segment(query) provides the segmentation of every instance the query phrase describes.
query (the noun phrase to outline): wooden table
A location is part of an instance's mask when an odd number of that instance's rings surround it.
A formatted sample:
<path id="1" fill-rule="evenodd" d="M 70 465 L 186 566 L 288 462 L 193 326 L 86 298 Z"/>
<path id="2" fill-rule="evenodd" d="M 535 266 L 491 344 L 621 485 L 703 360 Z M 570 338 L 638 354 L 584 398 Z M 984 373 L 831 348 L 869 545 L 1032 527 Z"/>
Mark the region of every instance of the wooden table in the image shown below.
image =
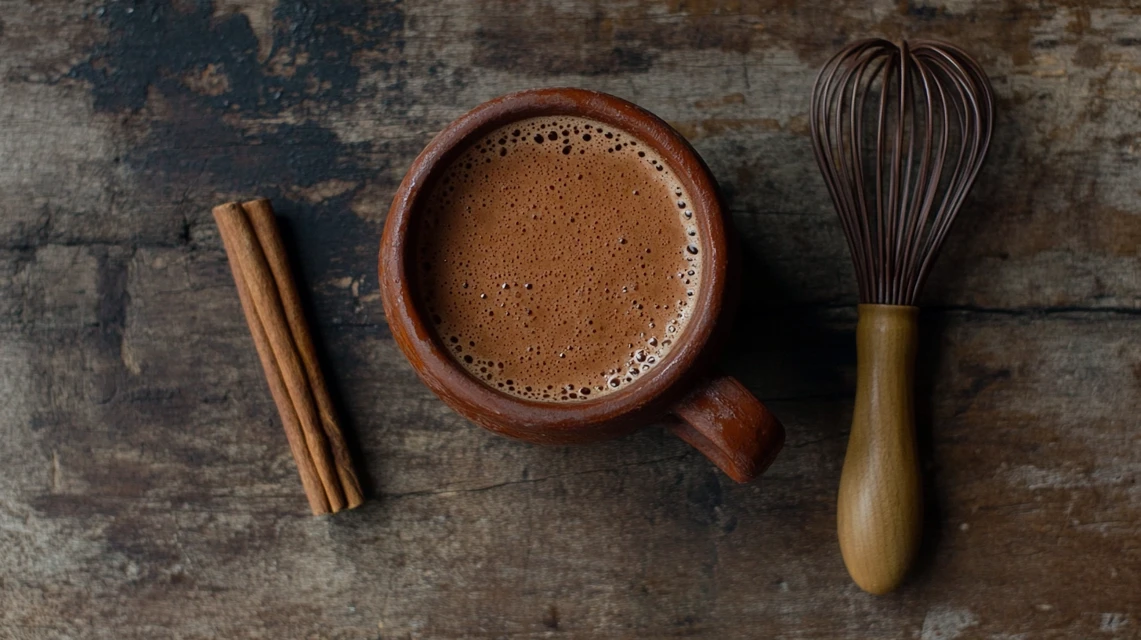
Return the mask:
<path id="1" fill-rule="evenodd" d="M 49 0 L 0 3 L 0 637 L 5 638 L 999 638 L 1132 638 L 1141 630 L 1141 15 L 1121 2 L 865 2 L 633 1 L 329 3 L 218 1 L 107 5 Z M 376 242 L 392 193 L 411 160 L 437 130 L 477 103 L 508 91 L 542 85 L 576 85 L 615 93 L 660 114 L 693 141 L 721 183 L 747 252 L 745 303 L 726 366 L 781 415 L 790 433 L 786 450 L 760 482 L 739 487 L 660 428 L 599 446 L 547 449 L 494 437 L 457 417 L 419 383 L 388 335 L 377 293 Z M 853 397 L 855 284 L 841 231 L 810 154 L 806 100 L 816 70 L 840 44 L 870 34 L 947 37 L 978 55 L 998 94 L 997 137 L 987 164 L 924 294 L 918 400 L 927 488 L 925 551 L 913 578 L 893 596 L 866 596 L 846 576 L 835 539 L 835 495 Z M 243 319 L 210 211 L 217 202 L 256 195 L 271 196 L 285 220 L 324 358 L 372 496 L 364 508 L 334 517 L 311 518 Z"/>

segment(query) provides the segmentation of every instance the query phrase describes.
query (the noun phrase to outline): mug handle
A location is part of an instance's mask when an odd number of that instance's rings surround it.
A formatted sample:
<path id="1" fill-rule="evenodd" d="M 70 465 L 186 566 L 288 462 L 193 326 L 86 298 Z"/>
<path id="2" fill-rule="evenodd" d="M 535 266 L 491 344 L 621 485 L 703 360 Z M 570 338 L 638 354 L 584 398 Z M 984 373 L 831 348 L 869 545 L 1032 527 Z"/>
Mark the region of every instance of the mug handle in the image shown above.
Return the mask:
<path id="1" fill-rule="evenodd" d="M 670 429 L 678 436 L 702 453 L 736 482 L 745 483 L 752 481 L 769 467 L 784 444 L 785 431 L 778 419 L 734 377 L 720 376 L 707 381 L 674 406 L 670 412 L 681 420 L 670 425 Z"/>

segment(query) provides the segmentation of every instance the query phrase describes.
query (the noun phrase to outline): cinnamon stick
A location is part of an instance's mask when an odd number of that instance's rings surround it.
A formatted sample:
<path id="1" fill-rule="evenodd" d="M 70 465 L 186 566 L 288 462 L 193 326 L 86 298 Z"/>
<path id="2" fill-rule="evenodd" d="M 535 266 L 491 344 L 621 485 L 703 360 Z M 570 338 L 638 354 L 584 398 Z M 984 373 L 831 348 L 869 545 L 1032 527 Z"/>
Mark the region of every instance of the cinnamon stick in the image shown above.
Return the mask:
<path id="1" fill-rule="evenodd" d="M 276 363 L 264 329 L 257 317 L 242 271 L 236 260 L 231 259 L 231 268 L 243 310 L 273 398 L 278 409 L 291 451 L 297 465 L 302 483 L 313 514 L 317 515 L 330 513 L 330 507 L 305 441 L 297 415 L 293 407 L 279 369 Z M 223 240 L 228 254 L 233 255 L 232 242 L 223 234 Z"/>
<path id="2" fill-rule="evenodd" d="M 289 275 L 285 254 L 268 201 L 253 201 L 249 210 L 235 202 L 217 206 L 213 212 L 225 246 L 245 314 L 273 397 L 276 404 L 312 510 L 314 514 L 334 512 L 361 504 L 363 498 L 319 368 L 295 287 Z"/>
<path id="3" fill-rule="evenodd" d="M 271 206 L 267 199 L 257 199 L 242 204 L 264 253 L 282 302 L 285 317 L 297 348 L 316 404 L 321 422 L 332 453 L 343 492 L 349 508 L 359 506 L 363 501 L 363 494 L 353 468 L 351 457 L 339 426 L 334 408 L 323 376 L 320 370 L 315 350 L 297 291 L 289 269 L 287 256 Z"/>

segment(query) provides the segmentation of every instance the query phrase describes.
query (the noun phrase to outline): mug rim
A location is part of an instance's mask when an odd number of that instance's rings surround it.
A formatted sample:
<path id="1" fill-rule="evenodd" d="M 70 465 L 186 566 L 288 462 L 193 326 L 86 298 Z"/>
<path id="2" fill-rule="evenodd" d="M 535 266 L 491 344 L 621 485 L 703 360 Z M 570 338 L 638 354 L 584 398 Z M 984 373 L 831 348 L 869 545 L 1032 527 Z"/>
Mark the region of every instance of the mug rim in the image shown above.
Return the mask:
<path id="1" fill-rule="evenodd" d="M 722 316 L 729 273 L 729 245 L 719 191 L 705 163 L 685 139 L 660 118 L 630 102 L 608 94 L 578 88 L 546 88 L 513 92 L 480 104 L 442 129 L 414 160 L 395 194 L 382 234 L 379 262 L 381 296 L 391 334 L 421 380 L 453 409 L 486 428 L 505 435 L 535 441 L 564 442 L 593 439 L 590 427 L 609 427 L 607 435 L 619 435 L 640 425 L 637 420 L 668 411 L 669 406 L 681 398 L 680 393 L 699 364 Z M 473 139 L 512 122 L 542 116 L 586 117 L 625 131 L 655 150 L 688 192 L 704 255 L 702 284 L 697 288 L 689 321 L 662 362 L 620 390 L 586 400 L 567 402 L 542 402 L 509 395 L 480 382 L 451 357 L 424 314 L 416 296 L 413 263 L 414 240 L 410 240 L 421 197 L 430 192 L 436 177 Z"/>

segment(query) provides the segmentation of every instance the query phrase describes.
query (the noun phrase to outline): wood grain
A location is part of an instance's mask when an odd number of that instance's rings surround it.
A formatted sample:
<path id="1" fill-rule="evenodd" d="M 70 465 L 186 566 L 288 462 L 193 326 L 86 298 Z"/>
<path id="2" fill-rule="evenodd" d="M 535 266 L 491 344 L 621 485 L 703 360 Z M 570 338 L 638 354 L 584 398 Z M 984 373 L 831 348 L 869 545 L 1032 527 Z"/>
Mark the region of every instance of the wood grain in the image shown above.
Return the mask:
<path id="1" fill-rule="evenodd" d="M 1137 9 L 1120 2 L 958 0 L 942 3 L 581 2 L 283 3 L 5 2 L 0 17 L 0 463 L 0 638 L 548 638 L 1131 638 L 1141 625 L 1141 341 L 1141 110 L 1141 34 Z M 375 280 L 376 240 L 396 186 L 415 155 L 443 125 L 484 99 L 540 84 L 581 86 L 617 94 L 660 115 L 689 137 L 721 184 L 745 251 L 745 298 L 723 366 L 779 415 L 789 431 L 786 449 L 758 484 L 737 487 L 663 429 L 587 447 L 536 447 L 497 438 L 459 419 L 418 382 L 386 332 Z M 912 578 L 887 598 L 864 595 L 848 578 L 835 539 L 835 500 L 854 394 L 856 295 L 847 249 L 811 155 L 806 116 L 813 73 L 835 48 L 854 37 L 877 34 L 950 38 L 976 55 L 991 75 L 999 102 L 994 147 L 921 299 L 916 415 L 926 502 L 923 545 Z M 309 518 L 209 212 L 213 204 L 256 194 L 273 199 L 309 310 L 333 398 L 360 455 L 363 488 L 377 499 L 331 522 Z"/>

